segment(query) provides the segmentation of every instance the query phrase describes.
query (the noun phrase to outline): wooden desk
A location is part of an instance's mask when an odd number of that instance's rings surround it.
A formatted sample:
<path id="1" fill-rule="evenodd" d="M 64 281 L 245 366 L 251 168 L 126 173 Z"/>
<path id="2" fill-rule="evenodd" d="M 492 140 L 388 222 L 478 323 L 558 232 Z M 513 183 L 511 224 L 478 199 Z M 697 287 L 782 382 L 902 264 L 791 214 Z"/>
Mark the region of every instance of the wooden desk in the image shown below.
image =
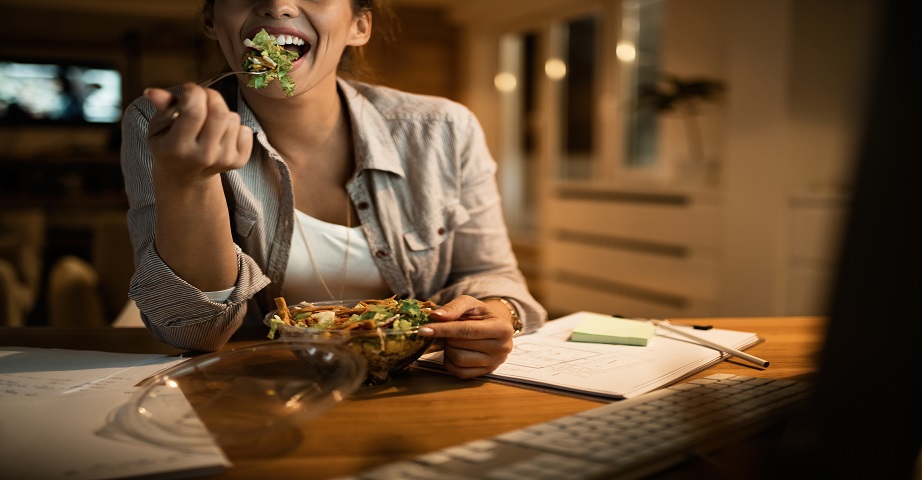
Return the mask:
<path id="1" fill-rule="evenodd" d="M 323 415 L 304 424 L 288 438 L 256 443 L 243 450 L 226 452 L 235 466 L 214 477 L 224 479 L 285 478 L 324 479 L 351 474 L 394 460 L 411 458 L 420 454 L 586 410 L 601 404 L 594 401 L 480 380 L 461 380 L 449 375 L 413 369 L 406 375 L 397 377 L 385 388 L 364 390 Z M 683 319 L 683 321 L 731 329 L 757 332 L 766 341 L 747 350 L 772 362 L 768 369 L 762 370 L 744 361 L 730 359 L 691 378 L 718 373 L 740 374 L 774 378 L 803 379 L 815 371 L 815 355 L 821 345 L 824 320 L 816 317 L 770 317 L 764 318 Z M 179 351 L 158 343 L 145 329 L 128 328 L 69 329 L 33 327 L 29 328 L 0 328 L 0 346 L 20 346 L 89 349 L 130 353 L 175 353 Z M 234 342 L 251 341 L 265 335 L 265 331 L 242 331 Z M 657 478 L 673 478 L 675 471 L 661 474 Z M 674 478 L 697 478 L 683 475 Z"/>

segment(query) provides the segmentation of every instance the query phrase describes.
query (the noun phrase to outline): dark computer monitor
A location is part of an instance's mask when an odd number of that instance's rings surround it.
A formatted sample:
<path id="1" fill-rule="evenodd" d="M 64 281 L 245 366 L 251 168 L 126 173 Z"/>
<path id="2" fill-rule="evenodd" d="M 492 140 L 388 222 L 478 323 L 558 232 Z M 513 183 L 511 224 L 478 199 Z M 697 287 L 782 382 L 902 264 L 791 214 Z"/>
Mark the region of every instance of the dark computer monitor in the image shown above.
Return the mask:
<path id="1" fill-rule="evenodd" d="M 778 478 L 913 479 L 922 474 L 919 456 L 922 445 L 922 369 L 922 251 L 922 128 L 922 79 L 915 65 L 921 43 L 916 3 L 888 0 L 884 5 L 879 34 L 865 126 L 854 175 L 854 191 L 840 246 L 840 256 L 828 304 L 828 326 L 820 357 L 814 400 L 808 412 L 790 425 Z"/>

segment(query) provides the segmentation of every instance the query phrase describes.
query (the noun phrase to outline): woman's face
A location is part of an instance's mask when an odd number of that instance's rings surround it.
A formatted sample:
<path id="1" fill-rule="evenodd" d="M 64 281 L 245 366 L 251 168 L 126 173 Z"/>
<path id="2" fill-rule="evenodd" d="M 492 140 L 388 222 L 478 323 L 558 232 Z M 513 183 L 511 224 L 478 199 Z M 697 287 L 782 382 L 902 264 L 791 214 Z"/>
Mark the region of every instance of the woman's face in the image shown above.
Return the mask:
<path id="1" fill-rule="evenodd" d="M 215 0 L 212 19 L 206 18 L 205 32 L 211 38 L 217 40 L 230 67 L 235 70 L 241 70 L 244 56 L 248 49 L 242 42 L 264 29 L 271 35 L 286 40 L 286 49 L 298 51 L 300 56 L 293 64 L 293 69 L 290 74 L 296 85 L 296 95 L 335 75 L 341 57 L 346 46 L 363 46 L 371 36 L 371 18 L 369 13 L 357 14 L 353 11 L 350 0 Z M 266 95 L 280 98 L 286 95 L 274 82 L 269 87 L 258 91 Z"/>

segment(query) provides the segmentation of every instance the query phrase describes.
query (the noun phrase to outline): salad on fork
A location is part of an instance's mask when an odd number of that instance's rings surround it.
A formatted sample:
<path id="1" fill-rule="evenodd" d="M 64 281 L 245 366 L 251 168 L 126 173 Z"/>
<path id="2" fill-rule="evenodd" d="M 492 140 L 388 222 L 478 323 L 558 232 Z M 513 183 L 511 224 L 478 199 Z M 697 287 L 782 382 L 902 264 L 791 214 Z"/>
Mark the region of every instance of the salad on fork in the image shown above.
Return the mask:
<path id="1" fill-rule="evenodd" d="M 265 88 L 273 79 L 277 79 L 287 96 L 292 96 L 296 86 L 289 74 L 292 68 L 292 63 L 300 56 L 297 51 L 288 50 L 279 45 L 276 38 L 263 29 L 251 39 L 246 39 L 243 44 L 248 47 L 248 51 L 245 55 L 243 61 L 243 68 L 246 72 L 265 73 L 261 75 L 253 75 L 246 86 L 257 89 Z M 293 42 L 304 42 L 300 39 L 293 38 Z"/>

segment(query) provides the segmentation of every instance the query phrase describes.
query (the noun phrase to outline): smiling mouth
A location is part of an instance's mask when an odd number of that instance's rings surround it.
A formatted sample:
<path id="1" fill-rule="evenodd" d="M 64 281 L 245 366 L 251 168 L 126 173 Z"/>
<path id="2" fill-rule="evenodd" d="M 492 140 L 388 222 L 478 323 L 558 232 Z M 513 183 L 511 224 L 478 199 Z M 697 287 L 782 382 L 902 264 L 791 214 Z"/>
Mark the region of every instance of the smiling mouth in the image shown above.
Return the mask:
<path id="1" fill-rule="evenodd" d="M 304 55 L 310 51 L 311 45 L 301 38 L 296 36 L 286 35 L 280 35 L 275 37 L 275 44 L 284 49 L 299 54 L 299 57 Z"/>
<path id="2" fill-rule="evenodd" d="M 298 54 L 298 58 L 299 58 L 308 53 L 311 49 L 310 43 L 299 37 L 290 35 L 282 35 L 276 36 L 270 35 L 270 37 L 275 44 L 276 45 L 285 50 Z M 260 47 L 254 43 L 252 39 L 245 39 L 243 43 L 247 47 L 252 51 L 261 51 Z"/>

